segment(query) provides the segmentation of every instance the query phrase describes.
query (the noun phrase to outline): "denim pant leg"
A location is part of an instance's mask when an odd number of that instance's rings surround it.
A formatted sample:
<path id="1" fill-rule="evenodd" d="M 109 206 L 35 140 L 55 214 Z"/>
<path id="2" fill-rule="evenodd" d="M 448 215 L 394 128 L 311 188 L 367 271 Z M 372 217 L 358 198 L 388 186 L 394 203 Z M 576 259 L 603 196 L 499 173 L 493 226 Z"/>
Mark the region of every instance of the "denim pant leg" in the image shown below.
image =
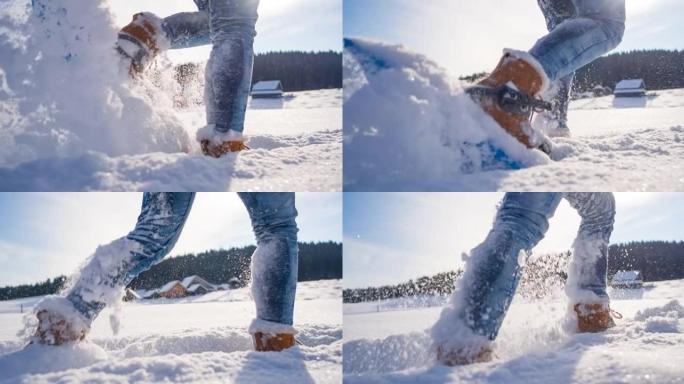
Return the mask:
<path id="1" fill-rule="evenodd" d="M 494 225 L 484 242 L 472 250 L 463 280 L 462 288 L 464 292 L 463 314 L 467 326 L 476 333 L 494 340 L 498 332 L 517 287 L 520 275 L 519 257 L 522 251 L 529 251 L 543 238 L 548 228 L 548 219 L 552 217 L 562 197 L 562 193 L 507 193 L 497 213 Z"/>
<path id="2" fill-rule="evenodd" d="M 607 258 L 609 241 L 613 228 L 615 213 L 615 201 L 612 193 L 567 193 L 565 197 L 572 207 L 576 209 L 581 218 L 581 223 L 573 249 L 573 259 L 570 265 L 566 290 L 571 299 L 582 301 L 607 300 L 608 296 L 606 292 L 607 268 Z"/>
<path id="3" fill-rule="evenodd" d="M 298 230 L 296 222 L 297 213 L 294 193 L 238 193 L 248 211 L 257 242 L 257 248 L 252 257 L 252 294 L 256 303 L 257 319 L 289 325 L 293 325 L 293 314 L 298 272 L 298 255 L 297 234 Z"/>
<path id="4" fill-rule="evenodd" d="M 530 53 L 540 62 L 549 78 L 553 82 L 565 77 L 614 48 L 620 43 L 624 32 L 625 10 L 624 0 L 572 0 L 575 16 L 560 23 L 547 35 L 536 42 Z M 569 7 L 567 0 L 550 0 L 545 3 L 563 3 L 564 7 Z"/>
<path id="5" fill-rule="evenodd" d="M 185 12 L 172 15 L 168 17 L 164 18 L 162 25 L 164 32 L 170 43 L 170 49 L 181 49 L 210 44 L 209 15 L 207 11 L 200 11 L 198 12 Z"/>
<path id="6" fill-rule="evenodd" d="M 126 236 L 104 246 L 100 246 L 82 270 L 75 284 L 69 291 L 67 297 L 91 322 L 106 305 L 120 298 L 120 288 L 125 286 L 141 273 L 162 260 L 172 249 L 180 235 L 194 200 L 194 193 L 144 193 L 142 208 L 135 229 Z"/>
<path id="7" fill-rule="evenodd" d="M 260 0 L 208 0 L 208 6 L 211 42 L 213 46 L 205 73 L 205 100 L 208 125 L 214 125 L 217 132 L 226 134 L 229 130 L 240 133 L 244 131 L 244 121 L 251 84 L 254 57 L 253 43 L 256 33 L 255 26 L 258 16 L 256 11 Z"/>
<path id="8" fill-rule="evenodd" d="M 545 18 L 548 31 L 551 32 L 560 24 L 576 15 L 575 8 L 572 0 L 538 0 L 538 4 Z M 569 104 L 569 98 L 574 77 L 574 71 L 558 80 L 554 86 L 553 103 L 553 115 L 561 127 L 567 127 L 567 112 Z"/>

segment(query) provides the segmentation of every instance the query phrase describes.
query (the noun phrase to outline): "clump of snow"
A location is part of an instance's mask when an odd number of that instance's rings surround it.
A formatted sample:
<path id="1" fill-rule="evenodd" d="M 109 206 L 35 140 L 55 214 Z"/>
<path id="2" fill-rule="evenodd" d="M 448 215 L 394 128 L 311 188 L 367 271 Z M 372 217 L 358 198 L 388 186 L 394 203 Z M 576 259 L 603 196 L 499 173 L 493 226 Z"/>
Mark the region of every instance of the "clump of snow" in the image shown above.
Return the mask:
<path id="1" fill-rule="evenodd" d="M 345 186 L 351 189 L 384 189 L 391 188 L 406 189 L 417 183 L 435 190 L 465 174 L 480 172 L 484 170 L 521 168 L 546 163 L 549 158 L 541 152 L 529 150 L 502 129 L 463 92 L 463 88 L 434 63 L 423 56 L 412 53 L 400 46 L 391 46 L 359 39 L 345 40 L 344 162 Z"/>
<path id="2" fill-rule="evenodd" d="M 0 70 L 3 90 L 0 94 L 0 117 L 3 128 L 0 132 L 0 166 L 10 166 L 39 159 L 79 155 L 91 151 L 99 151 L 108 155 L 139 154 L 152 151 L 171 152 L 188 151 L 189 137 L 171 109 L 171 100 L 146 80 L 133 81 L 129 78 L 124 64 L 113 48 L 117 32 L 107 1 L 51 0 L 36 0 L 32 9 L 30 1 L 14 1 L 14 6 L 0 8 Z"/>
<path id="3" fill-rule="evenodd" d="M 7 355 L 0 357 L 0 372 L 2 372 L 0 379 L 3 383 L 9 383 L 20 382 L 17 377 L 23 375 L 32 375 L 78 368 L 89 366 L 108 359 L 108 355 L 103 348 L 91 342 L 86 341 L 78 343 L 71 343 L 60 346 L 51 346 L 39 344 L 32 344 L 27 346 L 23 349 L 12 354 Z"/>
<path id="4" fill-rule="evenodd" d="M 680 332 L 678 326 L 680 319 L 684 319 L 684 308 L 680 305 L 678 300 L 673 300 L 662 306 L 645 309 L 637 312 L 634 318 L 637 321 L 644 323 L 644 330 L 647 332 L 672 333 L 676 333 Z"/>

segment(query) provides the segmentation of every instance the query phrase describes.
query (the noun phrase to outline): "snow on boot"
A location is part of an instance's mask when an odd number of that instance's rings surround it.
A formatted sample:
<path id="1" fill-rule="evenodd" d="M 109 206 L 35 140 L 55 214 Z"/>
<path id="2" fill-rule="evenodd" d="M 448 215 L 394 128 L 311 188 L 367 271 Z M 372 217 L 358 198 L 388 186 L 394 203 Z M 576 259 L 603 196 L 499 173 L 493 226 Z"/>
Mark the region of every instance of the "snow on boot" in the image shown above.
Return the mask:
<path id="1" fill-rule="evenodd" d="M 225 132 L 220 132 L 216 130 L 216 124 L 209 124 L 197 131 L 196 138 L 200 144 L 202 152 L 204 155 L 218 158 L 228 153 L 239 152 L 250 148 L 246 145 L 247 139 L 242 133 L 229 130 Z"/>
<path id="2" fill-rule="evenodd" d="M 279 333 L 275 334 L 260 332 L 254 332 L 253 337 L 254 347 L 256 351 L 267 352 L 278 352 L 288 348 L 292 347 L 296 344 L 294 334 L 286 333 Z"/>
<path id="3" fill-rule="evenodd" d="M 528 148 L 532 149 L 537 148 L 546 152 L 551 149 L 548 140 L 540 133 L 534 130 L 530 123 L 532 112 L 551 109 L 551 105 L 538 97 L 549 88 L 549 80 L 541 65 L 529 53 L 511 50 L 505 50 L 502 58 L 491 74 L 466 91 L 477 104 L 488 114 L 508 133 Z"/>
<path id="4" fill-rule="evenodd" d="M 437 360 L 441 363 L 448 366 L 468 365 L 468 364 L 488 362 L 492 360 L 493 356 L 493 352 L 490 345 L 480 345 L 476 347 L 465 347 L 457 349 L 447 349 L 441 346 L 437 349 Z"/>
<path id="5" fill-rule="evenodd" d="M 134 14 L 132 22 L 122 28 L 118 35 L 116 46 L 117 51 L 125 58 L 130 60 L 130 68 L 129 73 L 134 76 L 143 72 L 149 65 L 160 51 L 167 48 L 170 44 L 162 28 L 163 20 L 154 14 L 147 12 Z"/>
<path id="6" fill-rule="evenodd" d="M 245 141 L 226 141 L 221 143 L 217 145 L 212 144 L 209 140 L 203 140 L 199 143 L 201 144 L 202 153 L 207 156 L 218 158 L 228 153 L 239 152 L 249 148 L 245 143 Z"/>
<path id="7" fill-rule="evenodd" d="M 607 304 L 600 303 L 590 304 L 583 304 L 579 303 L 574 305 L 573 309 L 577 315 L 578 323 L 578 331 L 582 333 L 590 332 L 591 333 L 602 332 L 610 328 L 616 326 L 611 314 L 612 312 Z M 619 319 L 622 316 L 615 312 L 614 312 Z"/>
<path id="8" fill-rule="evenodd" d="M 76 310 L 69 300 L 64 297 L 58 296 L 47 296 L 37 304 L 34 311 L 38 320 L 38 324 L 34 335 L 31 342 L 34 342 L 47 345 L 61 345 L 66 343 L 77 342 L 83 340 L 89 331 L 90 328 L 85 317 Z"/>

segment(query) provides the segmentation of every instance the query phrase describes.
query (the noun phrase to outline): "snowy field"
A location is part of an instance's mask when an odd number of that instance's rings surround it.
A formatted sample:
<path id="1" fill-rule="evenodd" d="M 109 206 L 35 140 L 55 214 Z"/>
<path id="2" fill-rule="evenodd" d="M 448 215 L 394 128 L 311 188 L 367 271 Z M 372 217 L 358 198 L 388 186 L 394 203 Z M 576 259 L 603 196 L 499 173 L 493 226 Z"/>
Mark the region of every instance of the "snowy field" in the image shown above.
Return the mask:
<path id="1" fill-rule="evenodd" d="M 56 0 L 36 2 L 38 11 L 31 12 L 28 0 L 0 0 L 0 190 L 92 191 L 97 190 L 130 191 L 166 191 L 170 190 L 201 191 L 339 191 L 342 187 L 342 91 L 338 89 L 291 93 L 282 100 L 251 100 L 246 115 L 245 130 L 251 150 L 214 159 L 203 156 L 195 139 L 195 132 L 206 124 L 204 107 L 182 110 L 174 108 L 173 99 L 180 87 L 173 79 L 173 66 L 163 57 L 157 60 L 156 68 L 162 72 L 159 78 L 148 77 L 132 80 L 113 47 L 118 29 L 108 8 L 108 1 Z"/>
<path id="2" fill-rule="evenodd" d="M 628 291 L 608 291 L 612 298 L 611 307 L 623 315 L 614 328 L 599 334 L 567 334 L 563 325 L 567 302 L 560 296 L 533 302 L 526 302 L 518 296 L 514 299 L 494 347 L 496 356 L 493 362 L 450 368 L 436 364 L 432 355 L 428 352 L 431 340 L 427 331 L 437 320 L 442 309 L 438 306 L 400 310 L 383 310 L 385 303 L 344 304 L 345 343 L 343 347 L 345 383 L 413 383 L 417 382 L 510 383 L 684 383 L 684 316 L 684 280 L 658 282 L 642 290 Z"/>
<path id="3" fill-rule="evenodd" d="M 164 299 L 125 303 L 121 309 L 122 319 L 120 333 L 114 337 L 108 320 L 112 312 L 108 308 L 95 321 L 89 338 L 91 342 L 61 347 L 30 346 L 22 350 L 25 344 L 16 334 L 23 328 L 21 309 L 22 304 L 25 311 L 37 302 L 36 298 L 0 302 L 0 383 L 73 383 L 81 382 L 98 383 L 162 382 L 183 383 L 340 383 L 342 379 L 342 327 L 341 280 L 299 283 L 295 308 L 295 326 L 299 332 L 297 338 L 301 345 L 280 353 L 253 352 L 251 338 L 246 329 L 256 314 L 247 289 L 214 292 L 198 297 L 169 300 Z"/>
<path id="4" fill-rule="evenodd" d="M 448 190 L 585 191 L 675 191 L 684 189 L 684 89 L 656 91 L 646 98 L 622 100 L 610 96 L 572 101 L 569 113 L 569 124 L 573 137 L 554 139 L 555 147 L 550 158 L 538 151 L 529 151 L 507 135 L 462 92 L 465 84 L 451 78 L 449 74 L 425 57 L 395 46 L 354 39 L 346 41 L 344 54 L 345 88 L 344 102 L 345 190 Z"/>

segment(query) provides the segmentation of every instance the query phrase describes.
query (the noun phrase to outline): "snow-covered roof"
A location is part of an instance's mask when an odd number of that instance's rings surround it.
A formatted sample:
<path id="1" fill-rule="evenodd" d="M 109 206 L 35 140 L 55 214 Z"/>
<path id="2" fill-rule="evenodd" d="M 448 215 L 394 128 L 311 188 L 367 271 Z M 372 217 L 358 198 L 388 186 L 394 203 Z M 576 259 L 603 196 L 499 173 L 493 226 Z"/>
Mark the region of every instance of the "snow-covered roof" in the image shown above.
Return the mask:
<path id="1" fill-rule="evenodd" d="M 282 84 L 280 80 L 270 80 L 268 81 L 260 81 L 253 85 L 252 92 L 259 92 L 278 91 L 282 91 Z"/>
<path id="2" fill-rule="evenodd" d="M 195 291 L 201 290 L 208 291 L 206 288 L 199 284 L 193 284 L 195 285 L 191 285 L 187 290 L 192 293 L 197 292 Z"/>
<path id="3" fill-rule="evenodd" d="M 645 89 L 645 84 L 643 79 L 628 79 L 620 81 L 616 86 L 615 89 L 616 93 L 617 91 L 632 90 L 638 90 Z"/>
<path id="4" fill-rule="evenodd" d="M 166 292 L 167 291 L 174 287 L 175 285 L 180 284 L 182 285 L 180 281 L 176 280 L 169 282 L 157 290 L 155 291 L 158 293 Z"/>
<path id="5" fill-rule="evenodd" d="M 631 270 L 633 271 L 618 271 L 613 277 L 613 281 L 634 281 L 641 280 L 641 271 L 635 270 Z"/>
<path id="6" fill-rule="evenodd" d="M 184 287 L 189 289 L 190 286 L 197 284 L 202 285 L 205 289 L 210 290 L 214 289 L 214 286 L 199 276 L 195 275 L 193 275 L 183 279 L 182 284 Z"/>

